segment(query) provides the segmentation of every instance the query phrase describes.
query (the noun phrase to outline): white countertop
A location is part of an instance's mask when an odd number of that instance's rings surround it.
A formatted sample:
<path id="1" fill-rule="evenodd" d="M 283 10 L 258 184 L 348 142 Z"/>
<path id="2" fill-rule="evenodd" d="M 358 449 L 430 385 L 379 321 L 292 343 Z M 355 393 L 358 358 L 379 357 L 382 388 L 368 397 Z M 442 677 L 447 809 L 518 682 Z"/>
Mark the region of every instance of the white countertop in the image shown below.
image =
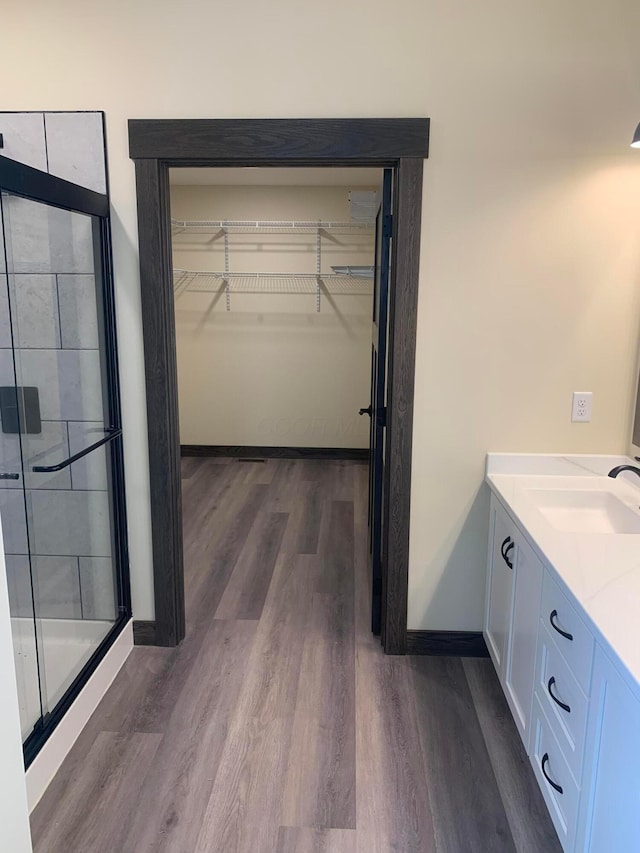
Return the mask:
<path id="1" fill-rule="evenodd" d="M 620 456 L 491 454 L 487 456 L 486 479 L 490 487 L 524 530 L 535 550 L 556 573 L 557 577 L 577 602 L 583 617 L 601 644 L 621 665 L 620 670 L 634 692 L 640 695 L 640 534 L 576 533 L 561 532 L 551 525 L 533 502 L 528 490 L 541 488 L 592 489 L 613 488 L 620 498 L 640 509 L 640 478 L 631 472 L 625 472 L 613 480 L 606 475 L 612 468 L 621 464 L 640 465 L 629 458 Z"/>

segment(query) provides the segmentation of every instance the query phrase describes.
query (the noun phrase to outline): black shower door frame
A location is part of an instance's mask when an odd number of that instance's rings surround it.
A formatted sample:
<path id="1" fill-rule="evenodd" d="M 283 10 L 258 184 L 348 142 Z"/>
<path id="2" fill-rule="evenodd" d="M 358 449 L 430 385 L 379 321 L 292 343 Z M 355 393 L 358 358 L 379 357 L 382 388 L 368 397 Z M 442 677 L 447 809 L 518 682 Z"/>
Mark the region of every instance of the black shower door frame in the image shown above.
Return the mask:
<path id="1" fill-rule="evenodd" d="M 4 157 L 0 156 L 0 190 L 8 193 L 75 213 L 93 216 L 93 233 L 95 276 L 99 280 L 104 322 L 104 339 L 102 343 L 105 370 L 104 391 L 114 436 L 110 444 L 114 560 L 116 568 L 117 617 L 112 627 L 58 703 L 36 726 L 23 744 L 25 767 L 30 765 L 131 618 L 131 607 L 123 449 L 121 431 L 121 415 L 110 221 L 108 196 L 88 189 Z"/>

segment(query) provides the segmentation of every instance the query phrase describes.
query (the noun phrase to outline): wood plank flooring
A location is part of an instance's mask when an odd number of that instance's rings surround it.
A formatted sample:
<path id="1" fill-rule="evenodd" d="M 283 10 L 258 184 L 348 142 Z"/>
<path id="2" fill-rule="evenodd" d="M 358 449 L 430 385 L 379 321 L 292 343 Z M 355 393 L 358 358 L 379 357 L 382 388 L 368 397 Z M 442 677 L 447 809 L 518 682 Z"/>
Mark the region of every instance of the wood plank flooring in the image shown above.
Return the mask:
<path id="1" fill-rule="evenodd" d="M 367 536 L 367 466 L 361 462 L 276 459 L 254 462 L 219 458 L 183 459 L 183 497 L 187 622 L 187 638 L 178 649 L 136 647 L 31 816 L 35 853 L 431 853 L 554 853 L 561 850 L 490 662 L 478 659 L 385 657 L 370 630 Z"/>

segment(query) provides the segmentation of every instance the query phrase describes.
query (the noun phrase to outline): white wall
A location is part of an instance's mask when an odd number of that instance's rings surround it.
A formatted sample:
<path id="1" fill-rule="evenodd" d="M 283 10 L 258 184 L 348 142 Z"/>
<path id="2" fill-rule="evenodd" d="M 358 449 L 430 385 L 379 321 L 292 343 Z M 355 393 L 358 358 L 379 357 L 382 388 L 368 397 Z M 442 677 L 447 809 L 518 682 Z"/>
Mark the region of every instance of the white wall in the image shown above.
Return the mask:
<path id="1" fill-rule="evenodd" d="M 358 408 L 368 404 L 370 393 L 372 282 L 367 296 L 322 295 L 318 314 L 315 295 L 233 294 L 230 300 L 231 311 L 227 311 L 225 297 L 215 293 L 179 291 L 175 303 L 181 444 L 367 448 L 369 441 L 369 421 L 358 415 Z M 237 186 L 171 186 L 172 217 L 181 220 L 319 220 L 349 222 L 348 187 Z M 316 273 L 316 234 L 230 233 L 229 238 L 230 271 Z M 187 270 L 218 271 L 224 270 L 224 241 L 211 232 L 199 233 L 181 231 L 173 239 L 173 267 Z M 332 264 L 373 264 L 374 238 L 370 232 L 335 232 L 321 239 L 321 272 L 330 274 Z"/>
<path id="2" fill-rule="evenodd" d="M 0 56 L 3 109 L 102 109 L 106 110 L 113 211 L 135 617 L 152 617 L 148 479 L 133 164 L 128 160 L 126 119 L 130 117 L 250 117 L 431 116 L 431 157 L 426 163 L 417 358 L 410 582 L 410 627 L 473 629 L 480 628 L 486 539 L 486 501 L 482 487 L 483 456 L 487 450 L 623 452 L 628 446 L 638 331 L 640 154 L 627 146 L 640 114 L 639 6 L 636 0 L 486 0 L 397 0 L 392 9 L 382 0 L 328 0 L 320 7 L 291 0 L 208 2 L 51 0 L 9 1 L 3 5 L 3 31 L 8 34 Z M 575 389 L 594 392 L 594 416 L 591 425 L 569 424 L 570 396 Z"/>

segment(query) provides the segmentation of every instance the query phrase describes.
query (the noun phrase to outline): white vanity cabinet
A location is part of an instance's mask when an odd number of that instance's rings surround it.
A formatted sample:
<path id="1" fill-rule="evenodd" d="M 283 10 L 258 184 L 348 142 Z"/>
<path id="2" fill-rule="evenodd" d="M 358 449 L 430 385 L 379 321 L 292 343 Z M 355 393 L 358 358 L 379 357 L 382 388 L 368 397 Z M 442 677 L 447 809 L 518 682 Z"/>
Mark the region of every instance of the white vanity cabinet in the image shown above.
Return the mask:
<path id="1" fill-rule="evenodd" d="M 527 745 L 531 716 L 538 622 L 543 572 L 542 564 L 522 535 L 517 526 L 496 498 L 492 496 L 491 511 L 491 528 L 484 631 L 485 639 L 522 739 Z"/>
<path id="2" fill-rule="evenodd" d="M 640 850 L 640 696 L 632 692 L 606 653 L 596 646 L 589 718 L 586 741 L 584 778 L 575 850 L 587 853 L 625 853 Z"/>
<path id="3" fill-rule="evenodd" d="M 494 665 L 502 683 L 505 667 L 507 637 L 510 627 L 514 580 L 513 565 L 515 546 L 515 525 L 496 499 L 492 496 L 491 507 L 490 533 L 484 628 L 484 637 Z"/>
<path id="4" fill-rule="evenodd" d="M 543 565 L 524 538 L 518 533 L 516 537 L 516 554 L 514 566 L 514 587 L 511 623 L 508 638 L 508 650 L 505 663 L 504 686 L 505 693 L 519 731 L 525 745 L 528 743 L 531 719 L 538 625 L 538 611 L 543 579 Z"/>
<path id="5" fill-rule="evenodd" d="M 562 584 L 555 569 L 539 560 L 527 536 L 494 493 L 492 497 L 484 635 L 492 659 L 565 853 L 640 853 L 640 688 L 615 656 L 611 657 L 599 640 L 598 628 L 588 620 L 569 587 Z"/>

